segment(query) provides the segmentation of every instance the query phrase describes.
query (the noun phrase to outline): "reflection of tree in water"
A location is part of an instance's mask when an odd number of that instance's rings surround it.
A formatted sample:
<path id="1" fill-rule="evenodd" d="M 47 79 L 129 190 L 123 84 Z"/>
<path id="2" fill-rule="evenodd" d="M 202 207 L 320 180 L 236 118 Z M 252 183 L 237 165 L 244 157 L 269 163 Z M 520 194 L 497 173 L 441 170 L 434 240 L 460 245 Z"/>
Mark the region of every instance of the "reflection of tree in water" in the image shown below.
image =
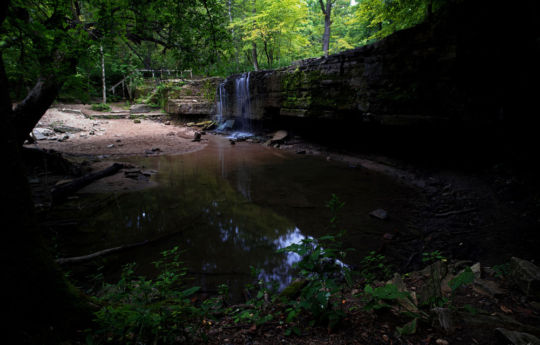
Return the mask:
<path id="1" fill-rule="evenodd" d="M 230 183 L 211 171 L 180 169 L 161 173 L 174 184 L 161 181 L 160 187 L 141 192 L 117 196 L 108 206 L 89 216 L 84 221 L 83 232 L 100 234 L 90 241 L 92 250 L 79 248 L 78 252 L 83 253 L 124 244 L 159 238 L 163 239 L 131 251 L 125 261 L 136 261 L 142 268 L 140 274 L 151 274 L 151 263 L 157 260 L 160 252 L 177 245 L 184 251 L 182 258 L 191 272 L 195 272 L 203 288 L 213 290 L 216 285 L 227 281 L 233 290 L 242 288 L 245 283 L 252 280 L 250 276 L 250 266 L 260 268 L 265 279 L 276 279 L 283 285 L 289 281 L 291 258 L 285 253 L 275 252 L 292 238 L 300 238 L 300 231 L 286 219 L 268 209 L 264 209 L 249 202 L 250 177 L 247 167 L 240 174 L 235 170 L 233 185 L 246 193 L 239 193 Z"/>

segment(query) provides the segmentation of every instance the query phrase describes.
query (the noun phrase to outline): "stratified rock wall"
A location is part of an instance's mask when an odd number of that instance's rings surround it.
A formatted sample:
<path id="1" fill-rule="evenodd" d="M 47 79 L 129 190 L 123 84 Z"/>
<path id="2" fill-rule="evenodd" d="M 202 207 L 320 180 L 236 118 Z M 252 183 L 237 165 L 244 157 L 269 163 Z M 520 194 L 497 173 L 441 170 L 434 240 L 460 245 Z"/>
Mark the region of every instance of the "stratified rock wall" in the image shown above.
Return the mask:
<path id="1" fill-rule="evenodd" d="M 404 125 L 422 123 L 444 124 L 449 123 L 484 124 L 504 121 L 512 113 L 522 113 L 528 109 L 534 94 L 531 90 L 540 78 L 538 28 L 529 30 L 527 24 L 535 22 L 538 6 L 533 0 L 519 4 L 524 26 L 517 35 L 515 28 L 500 24 L 512 15 L 508 10 L 495 2 L 475 1 L 456 1 L 440 12 L 431 21 L 396 33 L 376 43 L 323 58 L 303 60 L 283 69 L 250 73 L 251 119 L 262 120 L 290 117 L 366 121 L 384 124 Z M 235 81 L 240 75 L 228 77 L 225 83 L 227 94 L 224 117 L 235 116 Z M 503 43 L 512 40 L 511 48 Z"/>

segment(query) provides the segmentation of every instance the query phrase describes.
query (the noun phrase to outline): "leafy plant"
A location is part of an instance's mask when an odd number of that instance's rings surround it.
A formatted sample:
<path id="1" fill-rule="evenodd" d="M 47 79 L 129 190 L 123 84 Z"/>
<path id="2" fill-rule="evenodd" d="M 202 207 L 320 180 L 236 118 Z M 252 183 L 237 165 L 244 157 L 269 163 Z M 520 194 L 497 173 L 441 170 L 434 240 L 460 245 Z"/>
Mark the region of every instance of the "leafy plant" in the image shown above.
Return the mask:
<path id="1" fill-rule="evenodd" d="M 326 235 L 317 239 L 305 238 L 300 243 L 291 245 L 278 252 L 292 252 L 298 254 L 302 259 L 295 264 L 299 271 L 299 275 L 308 282 L 302 289 L 298 300 L 290 301 L 287 318 L 289 322 L 295 320 L 302 311 L 310 312 L 312 319 L 310 325 L 317 323 L 326 325 L 331 328 L 341 321 L 345 315 L 342 304 L 345 284 L 352 284 L 351 271 L 342 261 L 349 250 L 343 250 L 340 240 L 344 234 L 343 230 L 336 235 Z M 332 213 L 331 226 L 335 227 L 337 216 L 337 211 L 345 205 L 333 194 L 328 206 Z"/>
<path id="2" fill-rule="evenodd" d="M 367 300 L 367 302 L 364 308 L 367 310 L 377 310 L 385 308 L 389 308 L 400 299 L 408 297 L 410 295 L 406 292 L 403 292 L 398 289 L 396 285 L 392 284 L 386 284 L 386 285 L 379 287 L 374 288 L 370 285 L 366 285 L 364 289 L 364 295 Z"/>
<path id="3" fill-rule="evenodd" d="M 154 282 L 143 277 L 134 277 L 135 264 L 129 264 L 124 267 L 120 280 L 115 284 L 105 284 L 102 295 L 98 299 L 100 304 L 105 305 L 95 313 L 97 322 L 100 327 L 96 333 L 109 342 L 120 342 L 129 344 L 146 343 L 156 343 L 169 344 L 176 343 L 181 339 L 187 339 L 197 330 L 200 310 L 192 304 L 190 297 L 199 290 L 199 287 L 185 288 L 183 283 L 186 273 L 179 258 L 178 246 L 162 253 L 162 259 L 154 263 L 161 272 Z"/>
<path id="4" fill-rule="evenodd" d="M 110 111 L 111 109 L 112 108 L 108 105 L 103 103 L 98 103 L 100 104 L 93 104 L 91 105 L 91 109 L 95 111 L 106 112 Z"/>
<path id="5" fill-rule="evenodd" d="M 434 250 L 436 251 L 422 253 L 422 262 L 425 263 L 433 262 L 437 261 L 441 261 L 446 262 L 447 260 L 448 259 L 444 256 L 442 254 L 439 250 Z"/>
<path id="6" fill-rule="evenodd" d="M 453 292 L 460 288 L 460 287 L 465 286 L 472 283 L 474 281 L 475 277 L 470 267 L 467 267 L 465 270 L 451 280 L 450 279 L 449 285 Z"/>
<path id="7" fill-rule="evenodd" d="M 368 285 L 377 280 L 384 280 L 390 278 L 392 271 L 390 265 L 386 262 L 386 258 L 383 254 L 378 254 L 374 251 L 370 251 L 368 255 L 363 258 L 360 263 L 361 270 L 360 271 L 360 275 Z"/>

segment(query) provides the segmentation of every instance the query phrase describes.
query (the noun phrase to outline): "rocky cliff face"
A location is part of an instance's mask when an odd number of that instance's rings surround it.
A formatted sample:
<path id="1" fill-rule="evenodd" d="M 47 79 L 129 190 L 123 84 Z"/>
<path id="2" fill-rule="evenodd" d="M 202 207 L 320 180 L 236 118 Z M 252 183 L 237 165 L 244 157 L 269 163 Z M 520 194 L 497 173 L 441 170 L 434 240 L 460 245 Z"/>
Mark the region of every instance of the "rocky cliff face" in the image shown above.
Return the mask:
<path id="1" fill-rule="evenodd" d="M 509 16 L 505 9 L 494 4 L 487 7 L 476 1 L 457 1 L 429 22 L 398 32 L 374 44 L 322 58 L 304 60 L 283 69 L 249 73 L 250 119 L 262 120 L 292 117 L 297 118 L 350 120 L 395 125 L 426 123 L 444 124 L 449 123 L 484 124 L 505 121 L 511 113 L 523 113 L 534 98 L 533 86 L 540 76 L 538 64 L 540 54 L 538 29 L 522 32 L 517 36 L 499 21 Z M 224 117 L 236 116 L 237 103 L 236 86 L 239 74 L 225 80 Z M 535 17 L 530 13 L 537 13 L 538 5 L 531 1 L 524 4 L 523 15 Z M 502 46 L 501 42 L 512 39 L 512 48 Z"/>

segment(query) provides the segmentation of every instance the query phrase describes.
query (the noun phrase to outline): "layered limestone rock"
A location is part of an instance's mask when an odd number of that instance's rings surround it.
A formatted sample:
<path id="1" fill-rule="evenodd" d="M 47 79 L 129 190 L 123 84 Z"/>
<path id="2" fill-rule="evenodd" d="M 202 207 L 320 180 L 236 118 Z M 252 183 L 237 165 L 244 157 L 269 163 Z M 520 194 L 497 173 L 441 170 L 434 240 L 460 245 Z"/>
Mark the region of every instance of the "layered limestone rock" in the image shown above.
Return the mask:
<path id="1" fill-rule="evenodd" d="M 486 9 L 473 1 L 457 2 L 429 22 L 395 33 L 376 43 L 322 58 L 304 60 L 282 69 L 249 73 L 250 117 L 255 120 L 274 119 L 278 117 L 322 118 L 346 120 L 351 119 L 397 125 L 401 124 L 462 122 L 486 124 L 504 120 L 510 112 L 526 106 L 521 100 L 526 98 L 540 73 L 538 65 L 533 62 L 539 57 L 538 49 L 530 51 L 530 43 L 535 44 L 539 32 L 523 32 L 518 38 L 496 22 L 504 16 L 504 9 L 494 7 L 490 17 L 478 15 Z M 224 117 L 238 116 L 235 91 L 236 79 L 245 78 L 245 74 L 228 77 L 224 84 L 226 95 L 222 100 Z M 512 49 L 502 49 L 497 46 L 511 35 L 514 43 Z"/>
<path id="2" fill-rule="evenodd" d="M 216 112 L 216 104 L 215 91 L 216 89 L 223 79 L 219 78 L 205 78 L 207 79 L 192 80 L 186 81 L 186 84 L 178 88 L 169 90 L 167 96 L 167 101 L 164 108 L 167 113 L 175 115 L 186 116 L 194 116 L 198 117 L 214 115 Z"/>

